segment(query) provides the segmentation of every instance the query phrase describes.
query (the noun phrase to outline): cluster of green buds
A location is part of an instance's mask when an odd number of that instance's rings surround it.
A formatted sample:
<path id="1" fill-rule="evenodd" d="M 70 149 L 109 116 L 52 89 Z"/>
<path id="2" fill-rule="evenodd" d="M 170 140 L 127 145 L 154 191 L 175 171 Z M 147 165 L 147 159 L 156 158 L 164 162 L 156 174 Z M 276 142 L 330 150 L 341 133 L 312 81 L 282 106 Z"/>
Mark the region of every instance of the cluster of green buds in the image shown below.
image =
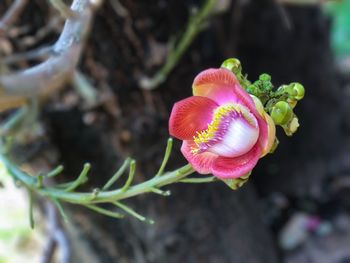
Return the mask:
<path id="1" fill-rule="evenodd" d="M 281 126 L 287 136 L 293 135 L 299 127 L 299 122 L 297 117 L 293 110 L 297 104 L 304 96 L 305 90 L 302 84 L 295 82 L 286 85 L 282 85 L 276 89 L 271 81 L 271 76 L 265 73 L 260 75 L 258 80 L 252 83 L 247 79 L 247 75 L 242 74 L 242 67 L 240 61 L 235 58 L 231 58 L 224 61 L 221 66 L 230 70 L 235 74 L 242 87 L 250 94 L 260 99 L 260 100 L 263 105 L 266 112 L 269 113 L 275 124 Z"/>
<path id="2" fill-rule="evenodd" d="M 278 88 L 274 95 L 276 95 L 271 100 L 269 111 L 271 116 L 274 121 L 276 125 L 281 125 L 285 132 L 287 136 L 291 136 L 297 129 L 299 125 L 298 119 L 293 110 L 297 104 L 297 102 L 303 98 L 305 91 L 303 86 L 299 83 L 292 83 L 288 85 L 283 85 Z"/>

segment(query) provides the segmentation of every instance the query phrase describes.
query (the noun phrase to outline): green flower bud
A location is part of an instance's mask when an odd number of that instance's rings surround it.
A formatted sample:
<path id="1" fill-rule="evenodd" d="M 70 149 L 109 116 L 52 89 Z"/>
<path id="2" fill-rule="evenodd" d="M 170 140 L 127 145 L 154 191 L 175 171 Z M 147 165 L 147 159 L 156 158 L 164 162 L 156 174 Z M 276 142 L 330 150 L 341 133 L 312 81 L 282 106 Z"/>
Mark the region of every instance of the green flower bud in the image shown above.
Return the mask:
<path id="1" fill-rule="evenodd" d="M 271 117 L 275 123 L 275 124 L 279 125 L 283 125 L 288 123 L 291 119 L 293 116 L 293 111 L 289 104 L 287 102 L 283 101 L 278 101 L 273 107 L 271 111 Z"/>
<path id="2" fill-rule="evenodd" d="M 257 89 L 255 85 L 251 85 L 247 87 L 246 90 L 249 94 L 256 94 L 257 93 Z"/>
<path id="3" fill-rule="evenodd" d="M 298 83 L 291 83 L 291 86 L 293 90 L 295 93 L 294 97 L 296 100 L 300 100 L 304 97 L 305 91 L 305 90 L 302 84 Z"/>
<path id="4" fill-rule="evenodd" d="M 238 59 L 234 58 L 228 58 L 230 59 L 226 59 L 222 64 L 221 67 L 225 68 L 231 71 L 236 74 L 241 73 L 242 69 L 241 63 Z"/>
<path id="5" fill-rule="evenodd" d="M 261 74 L 259 77 L 259 80 L 266 82 L 272 81 L 271 80 L 271 76 L 269 74 L 263 73 L 265 74 Z"/>

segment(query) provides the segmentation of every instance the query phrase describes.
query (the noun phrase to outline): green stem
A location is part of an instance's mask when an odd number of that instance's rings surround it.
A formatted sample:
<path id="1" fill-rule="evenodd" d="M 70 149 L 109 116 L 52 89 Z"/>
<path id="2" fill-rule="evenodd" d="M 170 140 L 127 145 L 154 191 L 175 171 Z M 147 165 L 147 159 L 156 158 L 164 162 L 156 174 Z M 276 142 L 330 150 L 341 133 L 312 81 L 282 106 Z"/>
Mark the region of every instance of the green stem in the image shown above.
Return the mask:
<path id="1" fill-rule="evenodd" d="M 194 39 L 203 28 L 203 23 L 210 15 L 217 0 L 207 0 L 201 9 L 192 17 L 190 17 L 186 30 L 182 36 L 179 42 L 176 46 L 172 48 L 169 54 L 166 62 L 162 68 L 151 78 L 146 78 L 142 79 L 141 83 L 141 87 L 145 89 L 150 90 L 157 88 L 159 85 L 165 81 L 168 75 L 173 69 L 176 65 L 184 53 L 193 41 Z"/>
<path id="2" fill-rule="evenodd" d="M 179 181 L 182 183 L 208 183 L 212 182 L 217 181 L 217 178 L 213 176 L 209 176 L 211 177 L 197 178 L 186 178 Z"/>
<path id="3" fill-rule="evenodd" d="M 6 135 L 13 133 L 13 131 L 18 130 L 19 126 L 21 126 L 21 125 L 27 116 L 27 113 L 28 109 L 26 106 L 19 109 L 9 117 L 9 119 L 5 121 L 2 125 L 0 129 L 0 132 L 1 136 Z"/>
<path id="4" fill-rule="evenodd" d="M 67 215 L 64 210 L 63 206 L 61 204 L 57 199 L 53 198 L 51 198 L 51 200 L 58 210 L 60 214 L 64 220 L 65 222 L 69 222 L 68 216 Z"/>
<path id="5" fill-rule="evenodd" d="M 188 164 L 180 168 L 171 172 L 167 173 L 160 177 L 155 177 L 152 179 L 136 185 L 130 187 L 127 191 L 123 192 L 122 189 L 112 190 L 114 191 L 101 192 L 93 201 L 93 203 L 100 203 L 111 202 L 121 200 L 142 194 L 152 192 L 152 188 L 157 188 L 177 182 L 194 172 L 193 168 Z M 91 203 L 92 193 L 78 193 L 80 192 L 69 193 L 52 188 L 53 189 L 48 188 L 39 190 L 39 193 L 45 196 L 51 196 L 68 202 L 80 204 L 86 204 Z"/>
<path id="6" fill-rule="evenodd" d="M 85 101 L 87 106 L 91 106 L 96 105 L 98 98 L 98 94 L 96 90 L 89 81 L 81 72 L 76 70 L 74 73 L 72 83 L 74 87 L 79 94 Z"/>
<path id="7" fill-rule="evenodd" d="M 63 189 L 49 187 L 37 188 L 37 178 L 31 176 L 23 172 L 2 155 L 0 157 L 10 174 L 17 180 L 18 180 L 28 188 L 32 190 L 38 194 L 49 198 L 76 204 L 81 204 L 86 205 L 94 203 L 107 203 L 125 199 L 146 193 L 153 192 L 153 188 L 160 188 L 167 185 L 179 182 L 180 180 L 193 173 L 194 171 L 190 164 L 188 164 L 176 170 L 166 173 L 162 176 L 153 178 L 147 181 L 131 186 L 124 192 L 122 188 L 111 191 L 102 191 L 96 196 L 91 192 L 68 192 Z"/>
<path id="8" fill-rule="evenodd" d="M 28 190 L 29 196 L 29 220 L 30 226 L 33 230 L 35 225 L 35 224 L 33 212 L 33 192 L 32 190 Z"/>

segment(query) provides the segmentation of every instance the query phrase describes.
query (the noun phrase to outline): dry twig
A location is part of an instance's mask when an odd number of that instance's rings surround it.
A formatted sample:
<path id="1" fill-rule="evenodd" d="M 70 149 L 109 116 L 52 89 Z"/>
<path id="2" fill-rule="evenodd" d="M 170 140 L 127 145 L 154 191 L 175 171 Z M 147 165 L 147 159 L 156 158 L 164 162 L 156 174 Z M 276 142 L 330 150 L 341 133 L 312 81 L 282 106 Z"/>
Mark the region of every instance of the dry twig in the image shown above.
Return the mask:
<path id="1" fill-rule="evenodd" d="M 67 19 L 62 32 L 59 38 L 53 46 L 53 54 L 45 61 L 37 65 L 26 70 L 4 76 L 0 76 L 0 111 L 10 108 L 16 107 L 24 103 L 27 99 L 39 96 L 46 97 L 66 84 L 72 77 L 80 57 L 83 46 L 92 21 L 94 11 L 101 1 L 81 0 L 74 0 L 71 6 L 71 10 L 77 14 L 72 18 Z"/>
<path id="2" fill-rule="evenodd" d="M 28 1 L 29 0 L 15 0 L 5 14 L 0 21 L 0 34 L 2 34 L 6 31 L 9 26 L 15 22 L 26 5 Z"/>
<path id="3" fill-rule="evenodd" d="M 48 201 L 46 203 L 47 217 L 47 221 L 49 225 L 48 228 L 49 236 L 41 259 L 41 263 L 48 263 L 53 262 L 54 255 L 56 250 L 59 249 L 60 253 L 60 263 L 69 263 L 71 256 L 71 252 L 69 240 L 66 234 L 62 225 L 61 219 L 58 214 L 58 212 L 54 205 Z"/>

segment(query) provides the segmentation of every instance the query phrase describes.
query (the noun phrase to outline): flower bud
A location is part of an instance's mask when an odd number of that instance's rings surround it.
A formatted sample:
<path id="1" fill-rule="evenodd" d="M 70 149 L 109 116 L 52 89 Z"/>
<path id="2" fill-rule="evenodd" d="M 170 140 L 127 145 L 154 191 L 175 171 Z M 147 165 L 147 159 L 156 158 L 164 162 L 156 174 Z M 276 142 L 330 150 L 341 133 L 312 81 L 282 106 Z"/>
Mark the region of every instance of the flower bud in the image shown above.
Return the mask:
<path id="1" fill-rule="evenodd" d="M 288 123 L 291 119 L 293 116 L 293 112 L 291 107 L 287 102 L 283 101 L 278 101 L 273 107 L 271 111 L 271 117 L 275 123 L 275 124 L 279 125 L 283 125 Z"/>
<path id="2" fill-rule="evenodd" d="M 263 81 L 267 81 L 265 82 L 270 81 L 271 81 L 271 76 L 269 74 L 263 73 L 265 74 L 261 74 L 259 77 L 259 80 Z"/>
<path id="3" fill-rule="evenodd" d="M 231 71 L 236 74 L 239 73 L 241 73 L 242 70 L 241 63 L 238 59 L 234 58 L 228 58 L 230 59 L 226 59 L 222 64 L 221 67 L 225 68 Z"/>
<path id="4" fill-rule="evenodd" d="M 305 90 L 302 84 L 298 83 L 292 83 L 291 86 L 296 95 L 294 95 L 294 97 L 296 100 L 300 100 L 304 97 L 305 91 Z"/>

